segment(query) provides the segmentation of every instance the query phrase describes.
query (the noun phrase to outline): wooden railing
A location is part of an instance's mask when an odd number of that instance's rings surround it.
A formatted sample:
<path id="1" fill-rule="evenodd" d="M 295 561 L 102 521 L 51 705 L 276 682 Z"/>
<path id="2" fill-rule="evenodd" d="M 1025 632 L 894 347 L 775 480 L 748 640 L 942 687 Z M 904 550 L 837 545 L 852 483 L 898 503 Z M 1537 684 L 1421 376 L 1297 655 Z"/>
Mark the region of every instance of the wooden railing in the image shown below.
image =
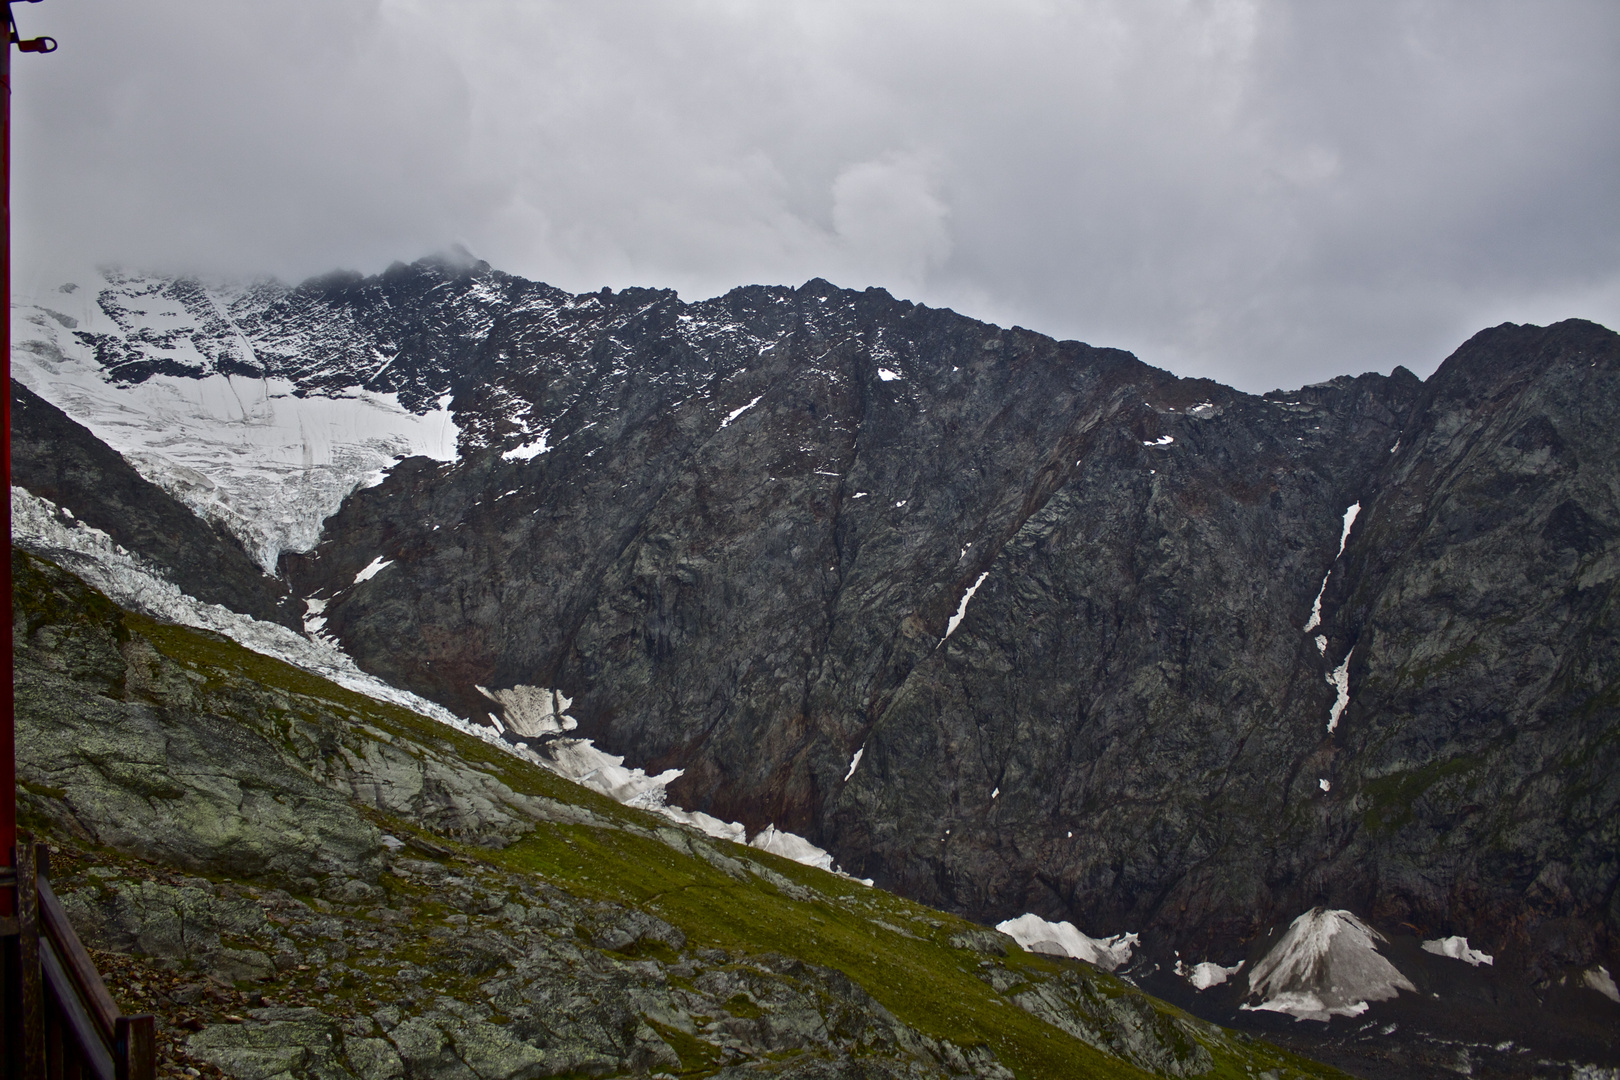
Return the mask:
<path id="1" fill-rule="evenodd" d="M 14 867 L 0 867 L 0 892 L 9 893 L 11 915 L 0 915 L 0 950 L 4 956 L 4 993 L 0 1000 L 0 1056 L 5 1080 L 155 1080 L 155 1029 L 152 1015 L 124 1016 L 113 1000 L 48 881 L 48 850 L 20 832 Z"/>

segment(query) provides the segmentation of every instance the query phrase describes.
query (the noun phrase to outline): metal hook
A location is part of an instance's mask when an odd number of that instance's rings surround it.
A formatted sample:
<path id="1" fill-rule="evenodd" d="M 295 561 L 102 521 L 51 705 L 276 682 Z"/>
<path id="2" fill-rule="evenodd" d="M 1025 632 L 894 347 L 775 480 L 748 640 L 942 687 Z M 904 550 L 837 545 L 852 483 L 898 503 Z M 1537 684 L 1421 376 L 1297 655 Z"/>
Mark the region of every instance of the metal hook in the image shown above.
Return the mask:
<path id="1" fill-rule="evenodd" d="M 49 53 L 56 51 L 58 44 L 54 38 L 47 36 L 43 36 L 32 39 L 16 41 L 20 52 Z"/>

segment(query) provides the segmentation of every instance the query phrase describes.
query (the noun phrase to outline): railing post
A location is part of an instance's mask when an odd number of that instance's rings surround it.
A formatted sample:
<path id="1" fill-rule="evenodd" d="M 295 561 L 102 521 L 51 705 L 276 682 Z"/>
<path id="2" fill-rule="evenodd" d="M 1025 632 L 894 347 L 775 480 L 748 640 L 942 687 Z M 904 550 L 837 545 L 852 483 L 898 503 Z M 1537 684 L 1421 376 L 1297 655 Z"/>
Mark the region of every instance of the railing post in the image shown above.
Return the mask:
<path id="1" fill-rule="evenodd" d="M 115 1080 L 153 1080 L 156 1071 L 155 1019 L 152 1015 L 120 1016 L 115 1019 Z"/>
<path id="2" fill-rule="evenodd" d="M 16 875 L 15 903 L 19 930 L 16 950 L 19 984 L 20 1046 L 15 1049 L 20 1075 L 27 1080 L 43 1080 L 45 1073 L 44 1046 L 44 1015 L 39 948 L 39 901 L 34 847 L 31 836 L 19 831 L 16 845 L 12 852 Z"/>

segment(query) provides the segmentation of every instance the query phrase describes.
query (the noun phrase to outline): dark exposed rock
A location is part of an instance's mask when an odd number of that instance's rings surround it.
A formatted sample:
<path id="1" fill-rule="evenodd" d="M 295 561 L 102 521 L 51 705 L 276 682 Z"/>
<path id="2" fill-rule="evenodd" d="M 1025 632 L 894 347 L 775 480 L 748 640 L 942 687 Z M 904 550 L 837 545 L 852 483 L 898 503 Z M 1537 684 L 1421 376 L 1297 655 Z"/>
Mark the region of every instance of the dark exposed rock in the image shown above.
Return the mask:
<path id="1" fill-rule="evenodd" d="M 554 685 L 573 697 L 581 732 L 647 769 L 685 768 L 672 793 L 681 804 L 760 827 L 772 821 L 829 847 L 845 867 L 912 896 L 991 920 L 1027 910 L 1075 920 L 1093 933 L 1147 930 L 1156 944 L 1230 955 L 1265 928 L 1325 900 L 1424 928 L 1531 946 L 1542 925 L 1559 927 L 1556 965 L 1616 960 L 1616 787 L 1612 546 L 1617 517 L 1609 420 L 1617 411 L 1615 335 L 1588 323 L 1496 328 L 1468 343 L 1426 384 L 1402 369 L 1257 397 L 1154 370 L 1128 356 L 813 282 L 798 290 L 747 288 L 699 305 L 638 290 L 496 319 L 460 373 L 457 407 L 471 424 L 458 465 L 412 461 L 346 503 L 314 553 L 285 562 L 297 590 L 328 598 L 328 626 L 368 669 L 474 715 L 488 708 L 474 686 Z M 1330 735 L 1335 669 L 1348 657 L 1349 706 Z M 529 459 L 500 456 L 542 429 L 551 450 Z M 1363 507 L 1342 560 L 1336 557 L 1345 507 Z M 354 586 L 354 574 L 380 554 L 396 561 L 383 575 Z M 1325 574 L 1321 627 L 1302 632 Z M 1470 790 L 1464 765 L 1492 778 Z"/>

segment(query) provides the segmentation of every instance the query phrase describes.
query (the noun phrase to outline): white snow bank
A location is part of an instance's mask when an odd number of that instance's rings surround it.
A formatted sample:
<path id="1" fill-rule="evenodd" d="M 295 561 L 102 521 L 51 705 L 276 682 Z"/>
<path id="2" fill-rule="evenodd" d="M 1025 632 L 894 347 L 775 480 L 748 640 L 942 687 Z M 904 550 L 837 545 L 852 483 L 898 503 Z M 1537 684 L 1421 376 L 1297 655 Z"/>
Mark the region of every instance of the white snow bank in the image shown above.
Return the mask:
<path id="1" fill-rule="evenodd" d="M 1317 628 L 1321 622 L 1321 604 L 1326 586 L 1331 576 L 1331 570 L 1324 576 L 1313 603 L 1310 616 L 1303 629 L 1307 634 Z M 1319 646 L 1319 650 L 1325 654 L 1325 644 Z M 1319 642 L 1322 639 L 1318 635 Z"/>
<path id="2" fill-rule="evenodd" d="M 882 382 L 894 381 L 901 379 L 901 375 L 893 370 L 886 368 L 878 368 L 877 375 Z"/>
<path id="3" fill-rule="evenodd" d="M 974 595 L 987 577 L 989 572 L 985 570 L 966 591 L 961 599 L 956 613 L 949 620 L 944 638 L 949 638 L 965 616 L 968 605 Z"/>
<path id="4" fill-rule="evenodd" d="M 1126 933 L 1103 939 L 1094 939 L 1084 934 L 1068 921 L 1051 923 L 1030 912 L 1019 917 L 999 923 L 996 929 L 1012 937 L 1027 951 L 1052 955 L 1068 956 L 1091 963 L 1110 972 L 1128 963 L 1132 950 L 1140 942 L 1136 933 Z"/>
<path id="5" fill-rule="evenodd" d="M 1169 445 L 1174 442 L 1173 436 L 1168 435 L 1164 435 L 1156 440 L 1148 441 L 1143 441 L 1142 445 L 1146 447 L 1160 447 Z"/>
<path id="6" fill-rule="evenodd" d="M 666 787 L 682 774 L 682 770 L 671 769 L 650 777 L 644 770 L 623 768 L 623 756 L 609 754 L 596 747 L 591 740 L 578 738 L 549 739 L 529 751 L 533 758 L 560 775 L 622 803 L 660 812 L 666 805 Z"/>
<path id="7" fill-rule="evenodd" d="M 577 720 L 564 714 L 571 704 L 571 699 L 552 689 L 521 685 L 506 689 L 490 690 L 480 685 L 474 685 L 478 692 L 503 707 L 506 725 L 517 735 L 526 738 L 572 730 L 577 727 Z"/>
<path id="8" fill-rule="evenodd" d="M 1340 545 L 1335 560 L 1342 556 L 1353 526 L 1361 510 L 1361 505 L 1359 500 L 1344 510 Z"/>
<path id="9" fill-rule="evenodd" d="M 763 394 L 757 396 L 745 405 L 731 411 L 721 423 L 720 428 L 722 430 L 729 426 L 733 422 L 744 413 L 753 408 L 762 399 Z"/>
<path id="10" fill-rule="evenodd" d="M 834 870 L 832 855 L 796 834 L 779 830 L 773 824 L 768 826 L 749 841 L 749 846 L 782 856 L 796 862 L 821 868 L 830 872 Z"/>
<path id="11" fill-rule="evenodd" d="M 360 584 L 373 578 L 384 569 L 393 564 L 393 560 L 386 559 L 379 555 L 370 563 L 355 575 L 354 584 Z"/>
<path id="12" fill-rule="evenodd" d="M 1587 987 L 1597 991 L 1620 1005 L 1620 989 L 1606 967 L 1599 965 L 1582 973 L 1582 983 Z"/>
<path id="13" fill-rule="evenodd" d="M 1452 936 L 1446 938 L 1423 941 L 1421 947 L 1424 951 L 1437 955 L 1445 956 L 1460 960 L 1476 967 L 1481 964 L 1494 965 L 1494 957 L 1479 950 L 1470 948 L 1467 938 L 1462 936 Z"/>
<path id="14" fill-rule="evenodd" d="M 746 829 L 741 823 L 727 822 L 700 811 L 686 811 L 671 805 L 665 805 L 659 812 L 668 819 L 697 828 L 710 836 L 742 844 L 746 844 Z"/>
<path id="15" fill-rule="evenodd" d="M 1361 510 L 1361 505 L 1358 501 L 1345 509 L 1342 520 L 1341 542 L 1335 557 L 1335 563 L 1343 554 L 1352 528 Z M 1322 582 L 1312 606 L 1311 614 L 1303 630 L 1308 633 L 1317 628 L 1321 622 L 1321 601 L 1332 572 L 1331 566 Z M 1325 653 L 1325 646 L 1318 647 Z"/>
<path id="16" fill-rule="evenodd" d="M 1227 982 L 1230 976 L 1238 974 L 1245 965 L 1246 961 L 1240 961 L 1237 965 L 1225 967 L 1213 962 L 1207 961 L 1187 966 L 1178 961 L 1175 966 L 1175 973 L 1187 979 L 1196 990 L 1202 991 Z"/>
<path id="17" fill-rule="evenodd" d="M 864 743 L 853 755 L 847 772 L 844 778 L 844 782 L 848 782 L 856 770 L 864 754 Z"/>
<path id="18" fill-rule="evenodd" d="M 1393 965 L 1376 951 L 1376 943 L 1386 939 L 1349 912 L 1318 907 L 1298 917 L 1261 961 L 1249 972 L 1250 994 L 1261 999 L 1258 1005 L 1243 1004 L 1245 1010 L 1282 1012 L 1299 1019 L 1328 1020 L 1332 1015 L 1355 1016 L 1365 1012 L 1371 1002 L 1394 998 L 1399 990 L 1415 991 L 1414 986 Z"/>

